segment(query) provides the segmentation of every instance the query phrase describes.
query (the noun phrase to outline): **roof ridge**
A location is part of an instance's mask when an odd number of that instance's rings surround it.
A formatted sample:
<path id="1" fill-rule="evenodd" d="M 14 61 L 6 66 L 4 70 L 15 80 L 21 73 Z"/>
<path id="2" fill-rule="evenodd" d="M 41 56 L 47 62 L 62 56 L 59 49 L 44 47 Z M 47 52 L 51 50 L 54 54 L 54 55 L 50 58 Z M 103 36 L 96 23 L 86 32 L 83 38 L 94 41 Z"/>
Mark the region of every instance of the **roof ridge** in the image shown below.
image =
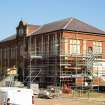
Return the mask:
<path id="1" fill-rule="evenodd" d="M 73 17 L 69 17 L 71 18 L 68 18 L 56 21 L 45 24 L 40 27 L 30 34 L 36 35 L 37 34 L 38 34 L 50 32 L 59 30 L 63 29 L 64 30 L 77 31 L 88 32 L 100 34 L 105 34 L 105 31 L 102 30 L 92 25 L 87 23 L 88 22 L 85 22 Z"/>
<path id="2" fill-rule="evenodd" d="M 70 18 L 70 19 L 63 28 L 64 29 L 66 29 L 69 24 L 73 21 L 73 18 Z"/>
<path id="3" fill-rule="evenodd" d="M 105 32 L 103 29 L 98 28 L 95 26 L 91 24 L 84 21 L 82 21 L 76 18 L 73 18 L 76 20 L 86 25 L 88 25 L 88 26 L 98 30 L 101 31 Z"/>
<path id="4" fill-rule="evenodd" d="M 63 21 L 68 19 L 72 19 L 70 18 L 66 18 L 58 20 L 47 22 L 49 23 L 42 24 L 44 25 L 48 25 L 54 23 Z"/>

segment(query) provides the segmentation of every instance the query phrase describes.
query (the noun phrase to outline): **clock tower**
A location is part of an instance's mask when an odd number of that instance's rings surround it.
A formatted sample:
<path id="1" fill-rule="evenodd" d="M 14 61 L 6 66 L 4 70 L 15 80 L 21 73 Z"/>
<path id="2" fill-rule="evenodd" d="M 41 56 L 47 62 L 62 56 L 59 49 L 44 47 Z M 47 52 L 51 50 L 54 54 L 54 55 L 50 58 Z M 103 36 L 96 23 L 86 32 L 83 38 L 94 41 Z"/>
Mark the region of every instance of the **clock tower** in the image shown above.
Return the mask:
<path id="1" fill-rule="evenodd" d="M 27 33 L 27 23 L 21 20 L 19 23 L 19 24 L 16 29 L 17 33 L 17 37 L 24 37 Z"/>

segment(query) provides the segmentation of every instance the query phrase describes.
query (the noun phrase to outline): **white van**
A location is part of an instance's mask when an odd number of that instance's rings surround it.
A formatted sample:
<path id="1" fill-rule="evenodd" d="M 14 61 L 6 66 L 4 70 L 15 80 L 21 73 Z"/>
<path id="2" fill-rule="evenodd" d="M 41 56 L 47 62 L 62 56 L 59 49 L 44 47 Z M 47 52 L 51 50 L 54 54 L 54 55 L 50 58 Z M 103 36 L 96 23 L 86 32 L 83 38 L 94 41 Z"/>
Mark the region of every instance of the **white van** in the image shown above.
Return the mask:
<path id="1" fill-rule="evenodd" d="M 19 88 L 15 87 L 1 87 L 0 90 L 0 97 L 2 98 L 3 102 L 4 105 L 34 105 L 34 100 L 33 93 L 32 89 Z"/>

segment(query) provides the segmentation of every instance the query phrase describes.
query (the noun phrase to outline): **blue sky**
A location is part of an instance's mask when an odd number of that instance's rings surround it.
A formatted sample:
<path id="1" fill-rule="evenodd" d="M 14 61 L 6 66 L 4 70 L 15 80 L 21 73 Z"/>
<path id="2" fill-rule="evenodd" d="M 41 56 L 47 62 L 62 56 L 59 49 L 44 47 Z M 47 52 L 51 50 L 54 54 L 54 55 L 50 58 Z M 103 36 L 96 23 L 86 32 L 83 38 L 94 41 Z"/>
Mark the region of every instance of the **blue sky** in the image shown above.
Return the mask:
<path id="1" fill-rule="evenodd" d="M 42 24 L 50 22 L 57 20 L 64 19 L 62 18 L 74 17 L 79 19 L 92 25 L 97 27 L 98 28 L 105 30 L 105 0 L 0 0 L 0 39 L 2 39 L 15 33 L 15 29 L 18 24 L 19 20 L 21 20 L 22 19 L 31 24 Z"/>

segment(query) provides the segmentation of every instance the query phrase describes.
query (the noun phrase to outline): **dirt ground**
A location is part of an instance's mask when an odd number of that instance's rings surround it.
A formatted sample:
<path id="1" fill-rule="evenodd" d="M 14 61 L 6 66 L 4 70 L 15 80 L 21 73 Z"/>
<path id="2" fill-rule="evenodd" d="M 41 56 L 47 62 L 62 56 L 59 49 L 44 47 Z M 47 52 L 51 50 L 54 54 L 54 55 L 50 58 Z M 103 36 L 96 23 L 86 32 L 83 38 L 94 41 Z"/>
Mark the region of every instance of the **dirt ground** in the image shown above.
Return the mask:
<path id="1" fill-rule="evenodd" d="M 90 99 L 86 98 L 73 98 L 65 97 L 67 98 L 61 97 L 57 97 L 59 98 L 49 99 L 45 99 L 35 98 L 35 105 L 105 105 L 105 100 L 104 102 L 105 99 L 103 98 L 104 99 L 100 99 L 96 98 L 98 99 L 94 98 L 88 98 Z"/>
<path id="2" fill-rule="evenodd" d="M 78 98 L 74 97 L 68 97 L 70 96 L 63 97 L 63 96 L 52 98 L 54 99 L 45 99 L 37 98 L 37 96 L 35 96 L 35 105 L 105 105 L 105 97 L 101 98 L 84 98 L 76 97 Z M 1 102 L 0 100 L 0 105 L 3 105 Z"/>

